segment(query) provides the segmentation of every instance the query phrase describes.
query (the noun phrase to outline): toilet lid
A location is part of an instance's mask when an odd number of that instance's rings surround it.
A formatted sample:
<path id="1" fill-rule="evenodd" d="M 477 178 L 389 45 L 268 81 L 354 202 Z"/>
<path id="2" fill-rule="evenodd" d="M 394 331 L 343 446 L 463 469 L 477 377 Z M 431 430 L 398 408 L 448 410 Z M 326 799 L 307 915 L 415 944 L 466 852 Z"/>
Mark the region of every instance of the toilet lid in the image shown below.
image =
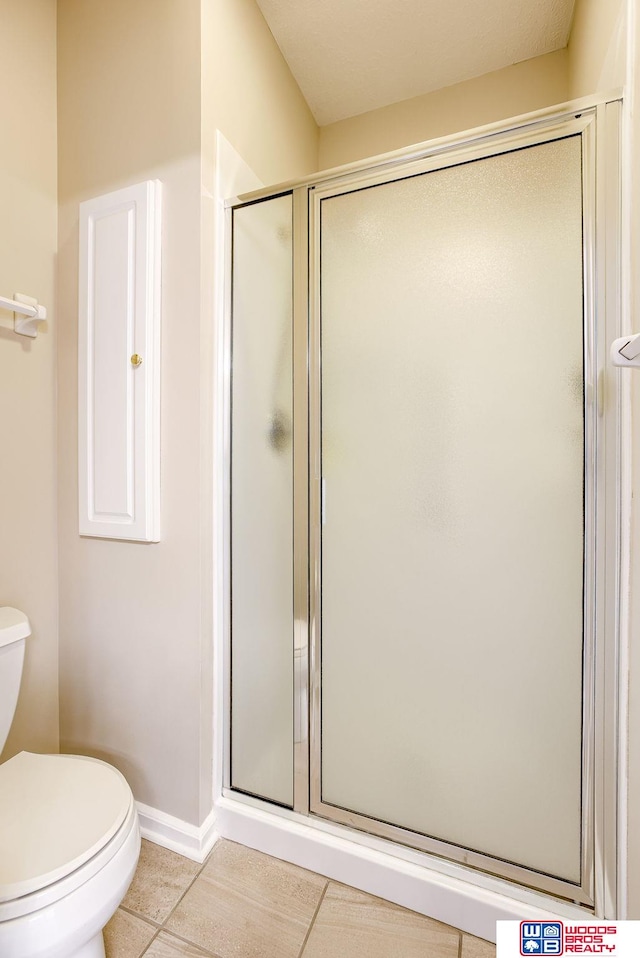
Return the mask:
<path id="1" fill-rule="evenodd" d="M 131 790 L 120 772 L 103 762 L 86 757 L 63 755 L 44 755 L 22 752 L 0 766 L 0 901 L 9 901 L 41 889 L 67 875 L 98 853 L 110 840 L 124 821 L 133 800 Z"/>

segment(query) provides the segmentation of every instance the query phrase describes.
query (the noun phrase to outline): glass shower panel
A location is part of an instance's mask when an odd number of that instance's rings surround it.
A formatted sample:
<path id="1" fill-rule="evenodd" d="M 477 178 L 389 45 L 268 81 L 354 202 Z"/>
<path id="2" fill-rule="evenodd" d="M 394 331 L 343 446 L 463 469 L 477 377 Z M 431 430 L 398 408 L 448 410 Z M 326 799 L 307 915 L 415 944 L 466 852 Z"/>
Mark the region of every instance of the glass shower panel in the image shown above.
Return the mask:
<path id="1" fill-rule="evenodd" d="M 584 461 L 581 139 L 576 136 L 324 199 L 321 204 L 321 307 L 323 524 L 322 529 L 322 613 L 321 802 L 574 882 L 580 882 L 582 736 Z"/>
<path id="2" fill-rule="evenodd" d="M 234 210 L 233 218 L 231 486 L 231 787 L 289 806 L 293 803 L 293 644 L 292 517 L 292 196 L 288 194 Z"/>

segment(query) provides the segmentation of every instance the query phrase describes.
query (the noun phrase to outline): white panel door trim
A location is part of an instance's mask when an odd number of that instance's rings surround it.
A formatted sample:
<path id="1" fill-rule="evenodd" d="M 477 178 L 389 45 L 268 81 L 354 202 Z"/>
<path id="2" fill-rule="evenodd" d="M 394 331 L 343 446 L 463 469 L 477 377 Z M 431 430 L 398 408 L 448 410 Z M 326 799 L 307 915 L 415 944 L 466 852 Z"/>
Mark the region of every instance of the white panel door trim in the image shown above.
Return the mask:
<path id="1" fill-rule="evenodd" d="M 143 541 L 160 541 L 160 351 L 161 253 L 160 182 L 151 180 L 86 201 L 80 205 L 79 306 L 79 533 L 83 535 Z"/>

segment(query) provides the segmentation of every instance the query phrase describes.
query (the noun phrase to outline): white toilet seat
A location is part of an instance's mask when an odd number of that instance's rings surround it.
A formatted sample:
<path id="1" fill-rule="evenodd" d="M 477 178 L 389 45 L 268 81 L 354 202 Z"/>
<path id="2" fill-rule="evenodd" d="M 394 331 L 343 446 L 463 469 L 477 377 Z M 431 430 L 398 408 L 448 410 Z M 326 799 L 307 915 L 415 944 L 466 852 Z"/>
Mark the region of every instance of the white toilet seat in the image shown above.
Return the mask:
<path id="1" fill-rule="evenodd" d="M 0 955 L 4 958 L 105 958 L 102 930 L 115 912 L 130 884 L 137 865 L 140 848 L 140 837 L 135 805 L 132 805 L 129 815 L 117 835 L 92 859 L 69 876 L 40 891 L 0 905 Z"/>
<path id="2" fill-rule="evenodd" d="M 0 863 L 0 923 L 37 911 L 68 895 L 99 872 L 117 853 L 138 826 L 135 805 L 131 791 L 123 776 L 111 766 L 92 758 L 75 756 L 39 755 L 24 752 L 0 766 L 0 847 L 5 852 Z"/>

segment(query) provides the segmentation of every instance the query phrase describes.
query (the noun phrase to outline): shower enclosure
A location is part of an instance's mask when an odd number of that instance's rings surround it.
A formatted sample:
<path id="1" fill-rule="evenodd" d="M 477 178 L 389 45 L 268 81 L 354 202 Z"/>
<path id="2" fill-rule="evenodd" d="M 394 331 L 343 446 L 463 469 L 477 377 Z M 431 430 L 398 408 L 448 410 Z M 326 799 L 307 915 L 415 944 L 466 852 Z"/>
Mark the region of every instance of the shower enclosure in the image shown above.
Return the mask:
<path id="1" fill-rule="evenodd" d="M 618 318 L 618 102 L 611 101 L 488 130 L 229 202 L 229 570 L 227 794 L 308 821 L 328 820 L 423 852 L 426 865 L 448 860 L 605 913 L 614 907 L 617 524 L 616 494 L 618 394 L 606 366 L 606 344 L 616 334 Z"/>

